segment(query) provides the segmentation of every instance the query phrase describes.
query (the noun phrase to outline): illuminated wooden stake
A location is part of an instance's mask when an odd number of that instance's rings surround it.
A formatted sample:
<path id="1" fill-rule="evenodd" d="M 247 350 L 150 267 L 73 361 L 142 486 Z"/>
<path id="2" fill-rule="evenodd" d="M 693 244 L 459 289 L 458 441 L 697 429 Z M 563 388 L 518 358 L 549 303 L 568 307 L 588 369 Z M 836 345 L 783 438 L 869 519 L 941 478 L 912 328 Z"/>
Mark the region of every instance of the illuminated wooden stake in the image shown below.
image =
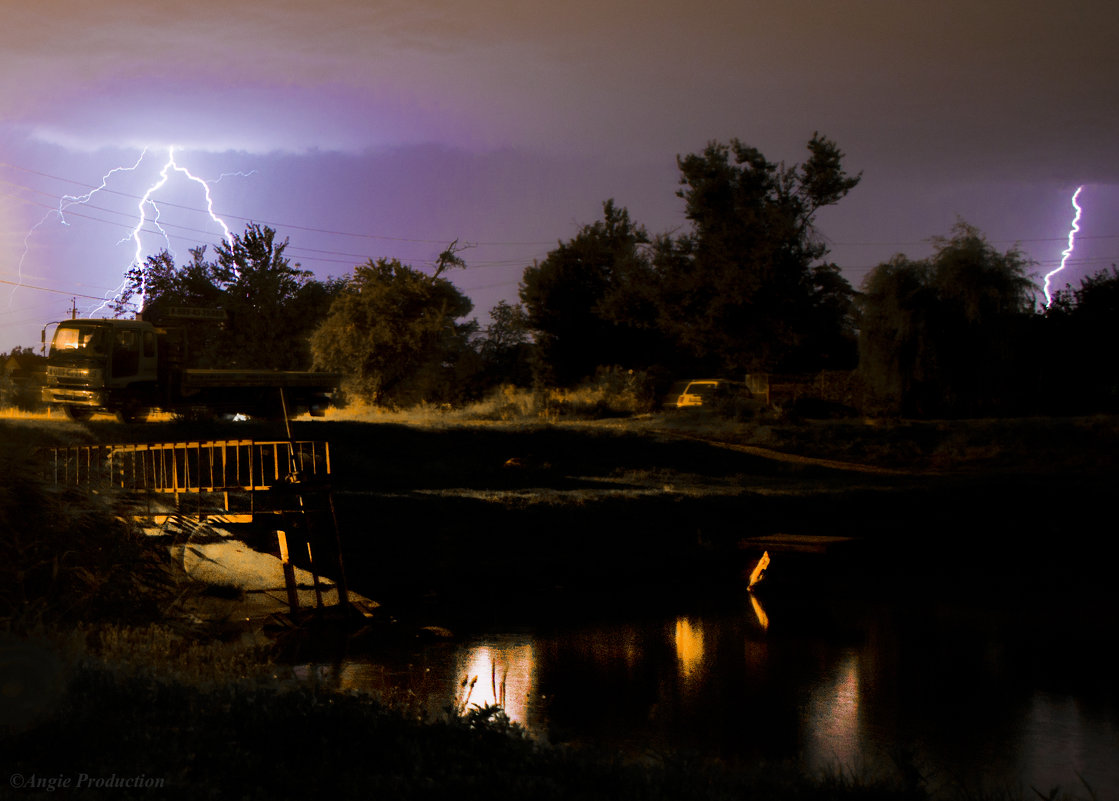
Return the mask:
<path id="1" fill-rule="evenodd" d="M 297 615 L 299 608 L 298 597 L 294 569 L 290 561 L 286 537 L 286 532 L 277 529 L 277 536 L 289 606 L 292 615 Z"/>
<path id="2" fill-rule="evenodd" d="M 767 568 L 770 562 L 770 558 L 766 550 L 750 574 L 749 578 L 748 589 L 752 589 L 755 585 L 763 579 Z"/>

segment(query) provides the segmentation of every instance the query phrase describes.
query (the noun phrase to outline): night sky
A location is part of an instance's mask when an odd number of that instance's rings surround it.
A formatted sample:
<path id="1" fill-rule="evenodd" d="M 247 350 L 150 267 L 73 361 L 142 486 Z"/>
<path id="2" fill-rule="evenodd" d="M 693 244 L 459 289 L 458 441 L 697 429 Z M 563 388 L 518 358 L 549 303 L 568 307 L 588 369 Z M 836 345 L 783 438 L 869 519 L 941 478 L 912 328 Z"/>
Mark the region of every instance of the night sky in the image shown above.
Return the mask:
<path id="1" fill-rule="evenodd" d="M 1041 275 L 1056 266 L 1067 243 L 1072 192 L 1083 183 L 1081 231 L 1066 275 L 1069 282 L 1119 262 L 1119 13 L 1112 2 L 963 2 L 952 0 L 609 2 L 268 1 L 170 3 L 0 0 L 0 349 L 37 344 L 42 323 L 64 317 L 74 296 L 83 315 L 113 293 L 133 259 L 138 204 L 174 151 L 176 164 L 211 182 L 214 211 L 237 233 L 250 221 L 269 224 L 290 240 L 288 255 L 320 277 L 344 275 L 368 258 L 394 257 L 423 270 L 455 238 L 469 267 L 448 276 L 472 298 L 481 321 L 500 298 L 514 300 L 523 268 L 600 216 L 602 201 L 612 197 L 653 233 L 685 229 L 675 157 L 736 136 L 776 161 L 799 162 L 814 130 L 836 141 L 863 182 L 838 206 L 819 213 L 819 227 L 848 278 L 857 288 L 870 268 L 898 252 L 922 258 L 959 217 L 978 227 L 1000 251 L 1019 245 Z M 223 231 L 205 215 L 203 187 L 174 171 L 154 196 L 171 249 L 184 262 L 191 246 L 219 242 Z M 110 175 L 103 191 L 57 215 L 61 196 L 90 193 L 114 167 L 133 167 Z M 149 221 L 141 238 L 143 256 L 168 245 Z"/>

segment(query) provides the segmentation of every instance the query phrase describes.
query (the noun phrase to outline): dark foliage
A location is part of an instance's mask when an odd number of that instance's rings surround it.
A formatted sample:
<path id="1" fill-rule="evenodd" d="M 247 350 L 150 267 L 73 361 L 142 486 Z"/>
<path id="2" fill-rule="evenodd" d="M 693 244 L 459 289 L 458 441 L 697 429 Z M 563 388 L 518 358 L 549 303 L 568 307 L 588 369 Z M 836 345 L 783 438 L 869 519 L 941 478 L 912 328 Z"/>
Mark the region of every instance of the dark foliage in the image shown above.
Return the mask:
<path id="1" fill-rule="evenodd" d="M 675 241 L 664 239 L 659 243 L 657 263 L 662 326 L 709 372 L 739 374 L 748 371 L 798 371 L 853 366 L 853 291 L 834 265 L 822 262 L 828 250 L 814 232 L 814 217 L 819 209 L 836 203 L 858 184 L 859 176 L 850 176 L 842 169 L 842 153 L 832 141 L 815 134 L 808 145 L 810 157 L 802 166 L 770 163 L 758 150 L 733 139 L 729 145 L 713 142 L 703 152 L 678 159 L 682 188 L 677 194 L 683 199 L 694 230 Z"/>
<path id="2" fill-rule="evenodd" d="M 608 200 L 603 205 L 603 220 L 584 226 L 572 240 L 561 243 L 541 262 L 525 269 L 519 291 L 528 327 L 535 331 L 535 378 L 545 385 L 571 386 L 594 374 L 598 366 L 620 365 L 631 368 L 647 367 L 663 356 L 663 340 L 656 328 L 655 276 L 646 247 L 650 241 L 645 229 L 631 220 L 627 211 Z"/>
<path id="3" fill-rule="evenodd" d="M 937 252 L 927 260 L 913 261 L 901 255 L 876 268 L 864 282 L 860 328 L 860 369 L 884 408 L 910 416 L 947 415 L 985 415 L 1019 411 L 1026 406 L 1027 385 L 1016 358 L 1030 321 L 1032 284 L 1026 275 L 1027 263 L 1016 249 L 1001 254 L 993 249 L 975 228 L 961 222 L 955 227 L 953 238 L 936 240 Z"/>
<path id="4" fill-rule="evenodd" d="M 242 233 L 216 247 L 216 259 L 208 262 L 204 246 L 192 249 L 190 262 L 178 266 L 167 250 L 148 258 L 144 264 L 129 270 L 126 289 L 115 306 L 120 313 L 136 298 L 143 298 L 142 317 L 162 323 L 174 307 L 193 307 L 226 312 L 226 322 L 193 322 L 185 333 L 191 366 L 293 369 L 309 369 L 311 362 L 309 337 L 326 312 L 340 284 L 332 281 L 319 282 L 284 255 L 289 241 L 277 242 L 274 229 L 251 222 Z"/>
<path id="5" fill-rule="evenodd" d="M 9 354 L 0 354 L 0 408 L 12 408 L 32 412 L 44 409 L 41 392 L 44 381 L 45 359 L 32 349 L 16 346 Z"/>
<path id="6" fill-rule="evenodd" d="M 828 251 L 814 232 L 813 221 L 818 209 L 839 202 L 860 180 L 843 172 L 841 151 L 828 139 L 814 134 L 806 163 L 789 167 L 768 162 L 759 151 L 733 139 L 729 145 L 712 142 L 703 152 L 678 159 L 685 210 L 693 229 L 678 237 L 666 234 L 653 238 L 612 201 L 605 202 L 603 220 L 583 227 L 571 241 L 561 243 L 543 261 L 525 270 L 519 294 L 535 337 L 536 379 L 547 384 L 571 386 L 593 375 L 597 367 L 614 365 L 669 377 L 676 373 L 738 375 L 748 371 L 804 371 L 855 366 L 854 293 L 835 265 L 823 261 Z"/>
<path id="7" fill-rule="evenodd" d="M 353 275 L 343 283 L 324 320 L 317 326 L 311 339 L 315 366 L 345 374 L 348 392 L 370 402 L 391 405 L 410 405 L 421 401 L 448 402 L 455 399 L 461 368 L 470 371 L 468 360 L 470 340 L 475 324 L 455 322 L 470 313 L 473 303 L 445 278 L 428 276 L 393 259 L 380 259 L 355 267 Z"/>
<path id="8" fill-rule="evenodd" d="M 1056 294 L 1041 319 L 1035 320 L 1030 331 L 1032 374 L 1036 376 L 1037 395 L 1043 401 L 1041 410 L 1053 413 L 1113 412 L 1119 409 L 1119 363 L 1108 355 L 1111 346 L 1119 337 L 1119 270 L 1113 267 L 1084 278 L 1078 288 L 1067 287 Z"/>
<path id="9" fill-rule="evenodd" d="M 92 496 L 56 488 L 41 478 L 42 464 L 37 458 L 8 451 L 0 456 L 0 542 L 0 623 L 10 630 L 29 630 L 40 626 L 102 621 L 140 622 L 157 619 L 173 587 L 169 558 L 136 529 L 123 522 L 105 495 Z"/>
<path id="10" fill-rule="evenodd" d="M 474 383 L 478 391 L 485 391 L 502 384 L 526 387 L 532 383 L 532 345 L 530 329 L 523 306 L 502 300 L 490 311 L 491 323 L 483 327 L 481 334 L 475 341 L 474 346 L 479 356 L 481 371 Z"/>

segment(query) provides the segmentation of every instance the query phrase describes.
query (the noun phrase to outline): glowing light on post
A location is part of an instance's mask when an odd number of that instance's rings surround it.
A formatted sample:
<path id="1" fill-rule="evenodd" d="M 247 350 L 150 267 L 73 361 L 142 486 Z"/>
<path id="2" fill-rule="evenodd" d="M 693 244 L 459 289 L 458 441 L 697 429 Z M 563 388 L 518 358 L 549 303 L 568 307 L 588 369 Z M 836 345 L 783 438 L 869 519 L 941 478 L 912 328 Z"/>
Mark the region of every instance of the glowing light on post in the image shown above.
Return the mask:
<path id="1" fill-rule="evenodd" d="M 1046 299 L 1045 304 L 1047 308 L 1053 302 L 1050 290 L 1051 279 L 1065 269 L 1068 260 L 1074 250 L 1075 244 L 1075 236 L 1079 231 L 1079 222 L 1082 210 L 1077 200 L 1084 186 L 1080 186 L 1075 190 L 1070 203 L 1076 211 L 1068 234 L 1068 246 L 1063 252 L 1059 267 L 1045 275 L 1043 289 Z"/>

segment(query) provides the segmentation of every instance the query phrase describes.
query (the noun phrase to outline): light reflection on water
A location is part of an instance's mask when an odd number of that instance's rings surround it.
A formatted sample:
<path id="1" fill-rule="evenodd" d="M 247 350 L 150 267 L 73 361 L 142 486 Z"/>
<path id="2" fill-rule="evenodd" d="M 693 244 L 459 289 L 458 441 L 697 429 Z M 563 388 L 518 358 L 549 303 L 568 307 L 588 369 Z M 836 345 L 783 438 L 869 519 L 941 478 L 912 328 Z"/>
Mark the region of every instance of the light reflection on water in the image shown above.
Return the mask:
<path id="1" fill-rule="evenodd" d="M 810 699 L 802 718 L 805 758 L 810 765 L 823 767 L 832 764 L 855 766 L 863 762 L 860 729 L 860 686 L 858 653 L 851 651 L 845 655 L 835 670 L 821 677 L 819 684 L 812 688 Z"/>
<path id="2" fill-rule="evenodd" d="M 532 642 L 523 643 L 485 644 L 458 651 L 454 670 L 455 674 L 469 678 L 472 685 L 467 696 L 462 699 L 462 704 L 483 706 L 490 705 L 501 705 L 511 720 L 526 726 L 531 726 L 528 709 L 534 683 L 535 658 Z"/>
<path id="3" fill-rule="evenodd" d="M 694 625 L 688 617 L 678 617 L 675 622 L 675 631 L 674 642 L 679 668 L 680 677 L 686 686 L 693 686 L 700 674 L 704 651 L 704 645 L 702 624 L 697 621 Z"/>
<path id="4" fill-rule="evenodd" d="M 969 787 L 1082 789 L 1076 774 L 1084 775 L 1100 798 L 1119 788 L 1119 707 L 1113 694 L 1105 695 L 1102 710 L 1091 705 L 1099 688 L 1090 683 L 1057 694 L 1038 685 L 1016 654 L 1031 653 L 998 626 L 968 630 L 969 615 L 944 616 L 938 608 L 899 610 L 888 604 L 784 604 L 747 596 L 731 610 L 569 628 L 497 634 L 430 646 L 408 655 L 408 664 L 352 660 L 336 669 L 339 685 L 378 692 L 406 689 L 422 696 L 432 715 L 467 705 L 503 704 L 509 717 L 545 740 L 600 743 L 605 747 L 640 749 L 685 748 L 733 760 L 779 762 L 814 770 L 842 766 L 848 770 L 896 769 L 898 755 L 908 753 L 923 774 L 942 783 L 962 782 Z"/>

